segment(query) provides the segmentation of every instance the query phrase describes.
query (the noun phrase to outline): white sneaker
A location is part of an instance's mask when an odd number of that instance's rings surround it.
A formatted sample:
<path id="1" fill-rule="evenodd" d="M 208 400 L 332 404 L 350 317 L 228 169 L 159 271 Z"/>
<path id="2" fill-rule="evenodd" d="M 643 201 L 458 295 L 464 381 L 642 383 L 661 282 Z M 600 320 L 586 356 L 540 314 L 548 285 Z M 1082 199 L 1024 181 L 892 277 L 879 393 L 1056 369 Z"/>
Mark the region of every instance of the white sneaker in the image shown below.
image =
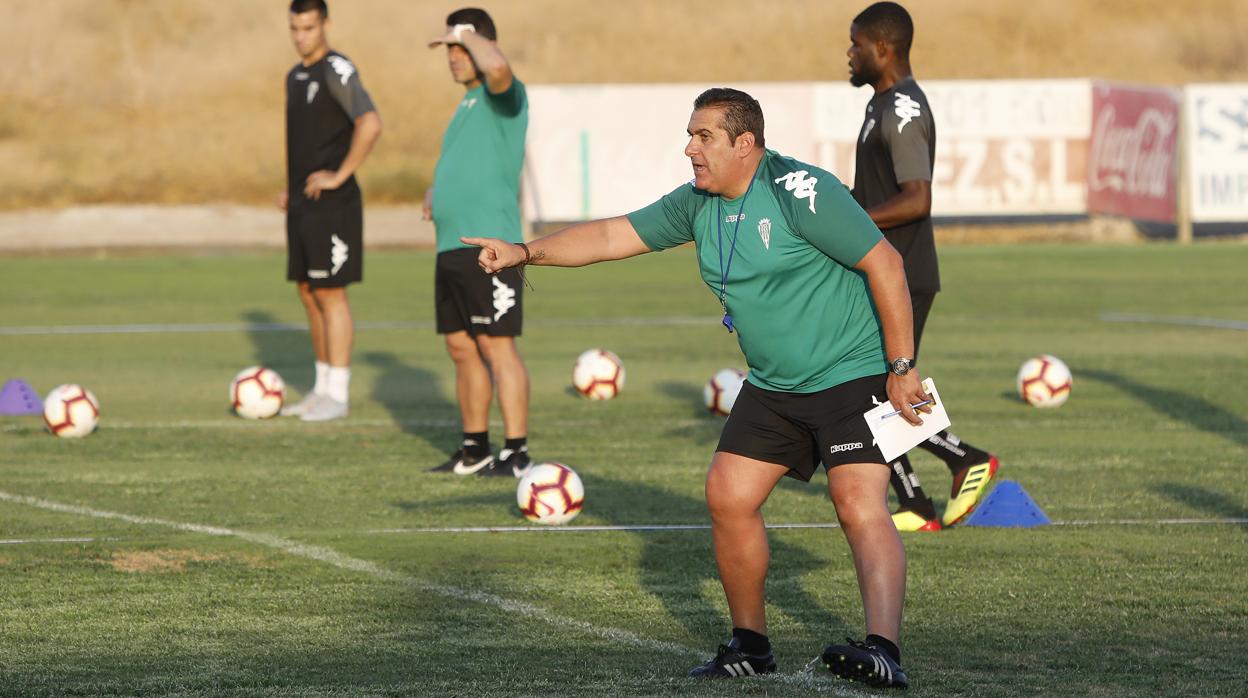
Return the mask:
<path id="1" fill-rule="evenodd" d="M 348 414 L 348 404 L 334 399 L 328 396 L 321 396 L 308 407 L 301 417 L 302 422 L 317 422 L 345 418 Z"/>
<path id="2" fill-rule="evenodd" d="M 300 416 L 306 413 L 317 400 L 319 396 L 311 392 L 307 394 L 298 402 L 283 406 L 280 411 L 280 416 Z"/>

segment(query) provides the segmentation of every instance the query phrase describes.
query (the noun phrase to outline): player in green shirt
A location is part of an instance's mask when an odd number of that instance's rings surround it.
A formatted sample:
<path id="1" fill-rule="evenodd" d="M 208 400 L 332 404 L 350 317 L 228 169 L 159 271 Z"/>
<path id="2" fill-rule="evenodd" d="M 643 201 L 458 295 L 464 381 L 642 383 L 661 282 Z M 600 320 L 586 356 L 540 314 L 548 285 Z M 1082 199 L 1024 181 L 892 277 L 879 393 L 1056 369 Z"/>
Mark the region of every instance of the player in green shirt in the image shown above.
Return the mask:
<path id="1" fill-rule="evenodd" d="M 572 267 L 625 258 L 694 241 L 702 277 L 724 307 L 724 326 L 736 334 L 750 370 L 710 465 L 706 486 L 716 557 L 733 624 L 732 640 L 690 675 L 714 679 L 769 673 L 777 668 L 767 635 L 763 592 L 770 550 L 760 507 L 783 476 L 808 480 L 822 461 L 827 471 L 829 491 L 853 555 L 866 617 L 866 641 L 826 647 L 822 658 L 832 672 L 879 686 L 907 686 L 898 647 L 905 582 L 905 553 L 885 501 L 890 472 L 861 415 L 886 399 L 912 424 L 922 420 L 910 406 L 926 399 L 917 376 L 908 370 L 913 350 L 911 307 L 901 258 L 837 179 L 827 172 L 765 149 L 762 111 L 757 101 L 737 89 L 715 88 L 696 98 L 686 149 L 695 178 L 646 208 L 625 216 L 577 224 L 527 244 L 475 237 L 463 242 L 480 246 L 479 263 L 489 273 L 529 264 Z"/>
<path id="2" fill-rule="evenodd" d="M 430 42 L 430 48 L 445 44 L 451 76 L 467 90 L 446 130 L 431 189 L 425 194 L 424 215 L 435 223 L 438 252 L 435 275 L 436 332 L 445 336 L 446 347 L 456 367 L 456 390 L 464 431 L 461 447 L 433 471 L 521 477 L 530 467 L 527 443 L 529 381 L 526 367 L 515 343 L 522 331 L 523 283 L 518 269 L 488 276 L 476 265 L 476 250 L 459 241 L 464 236 L 491 236 L 514 242 L 523 240 L 519 212 L 519 184 L 528 119 L 527 92 L 497 45 L 497 31 L 489 14 L 479 8 L 463 8 L 448 15 L 446 33 Z M 488 438 L 488 414 L 495 388 L 504 422 L 505 442 L 496 461 Z"/>

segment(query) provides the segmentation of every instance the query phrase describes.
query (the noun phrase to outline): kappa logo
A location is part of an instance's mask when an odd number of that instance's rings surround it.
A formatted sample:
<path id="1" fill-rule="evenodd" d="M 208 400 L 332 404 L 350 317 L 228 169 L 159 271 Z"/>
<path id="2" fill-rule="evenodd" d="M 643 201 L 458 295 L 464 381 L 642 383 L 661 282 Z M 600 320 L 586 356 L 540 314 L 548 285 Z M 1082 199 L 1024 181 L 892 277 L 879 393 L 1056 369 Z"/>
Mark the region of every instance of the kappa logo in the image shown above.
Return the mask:
<path id="1" fill-rule="evenodd" d="M 834 445 L 830 447 L 830 453 L 833 454 L 854 450 L 863 449 L 863 442 L 851 442 L 847 443 Z"/>
<path id="2" fill-rule="evenodd" d="M 493 298 L 493 305 L 495 309 L 494 321 L 498 320 L 512 308 L 516 305 L 516 292 L 510 287 L 500 281 L 496 275 L 492 279 L 494 287 Z"/>
<path id="3" fill-rule="evenodd" d="M 336 275 L 348 259 L 349 253 L 349 246 L 335 234 L 331 236 L 332 245 L 331 250 L 332 275 Z"/>
<path id="4" fill-rule="evenodd" d="M 808 176 L 808 170 L 798 170 L 775 179 L 774 183 L 778 184 L 784 182 L 787 191 L 793 192 L 796 199 L 809 199 L 809 208 L 812 213 L 816 213 L 815 204 L 816 193 L 815 186 L 819 179 Z"/>
<path id="5" fill-rule="evenodd" d="M 340 77 L 341 84 L 345 86 L 350 78 L 356 71 L 352 63 L 344 57 L 335 55 L 330 55 L 327 60 L 332 68 Z"/>
<path id="6" fill-rule="evenodd" d="M 769 245 L 771 230 L 771 222 L 769 218 L 762 218 L 758 224 L 758 232 L 766 249 L 769 249 Z"/>
<path id="7" fill-rule="evenodd" d="M 864 143 L 872 130 L 876 124 L 876 120 L 872 116 L 865 124 L 861 134 L 860 142 Z"/>
<path id="8" fill-rule="evenodd" d="M 319 90 L 319 82 L 313 81 L 308 83 L 306 100 L 308 104 L 311 104 Z"/>
<path id="9" fill-rule="evenodd" d="M 901 120 L 898 126 L 898 133 L 902 132 L 902 130 L 912 119 L 921 115 L 921 108 L 920 104 L 909 96 L 899 92 L 895 96 L 895 113 Z"/>
<path id="10" fill-rule="evenodd" d="M 461 103 L 461 107 L 471 110 L 478 100 L 478 99 L 474 97 L 472 98 L 465 98 Z"/>

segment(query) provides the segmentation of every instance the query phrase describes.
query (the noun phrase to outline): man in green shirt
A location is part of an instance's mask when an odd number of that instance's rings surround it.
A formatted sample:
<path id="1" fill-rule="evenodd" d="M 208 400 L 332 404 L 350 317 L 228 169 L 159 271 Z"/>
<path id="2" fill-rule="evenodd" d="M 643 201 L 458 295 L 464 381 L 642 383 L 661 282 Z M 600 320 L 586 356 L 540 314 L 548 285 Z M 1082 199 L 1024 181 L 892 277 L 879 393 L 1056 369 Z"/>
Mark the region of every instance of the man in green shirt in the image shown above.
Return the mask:
<path id="1" fill-rule="evenodd" d="M 736 334 L 750 370 L 710 465 L 706 486 L 716 557 L 733 624 L 732 640 L 690 675 L 711 678 L 740 677 L 772 672 L 777 668 L 767 635 L 763 593 L 769 554 L 761 507 L 782 476 L 808 480 L 822 461 L 826 469 L 830 494 L 853 555 L 866 617 L 866 641 L 825 647 L 822 659 L 833 673 L 877 686 L 907 686 L 898 647 L 905 582 L 905 553 L 885 502 L 890 473 L 862 414 L 888 399 L 909 423 L 922 423 L 912 406 L 926 399 L 917 376 L 909 367 L 913 349 L 911 306 L 901 259 L 835 176 L 764 148 L 763 114 L 757 101 L 737 89 L 715 88 L 696 98 L 686 150 L 695 178 L 646 208 L 625 216 L 574 225 L 528 244 L 473 237 L 463 242 L 480 246 L 479 264 L 490 274 L 527 264 L 574 266 L 625 258 L 694 241 L 702 278 L 724 307 L 724 327 Z"/>
<path id="2" fill-rule="evenodd" d="M 451 76 L 467 90 L 446 131 L 431 190 L 425 192 L 424 215 L 435 223 L 438 255 L 435 276 L 436 326 L 456 367 L 457 397 L 463 423 L 462 447 L 433 471 L 521 477 L 530 465 L 527 444 L 529 378 L 515 341 L 521 333 L 523 282 L 518 269 L 491 276 L 476 266 L 476 250 L 460 242 L 463 236 L 491 236 L 514 242 L 523 240 L 519 212 L 519 184 L 528 119 L 527 93 L 497 46 L 495 24 L 484 10 L 466 7 L 448 15 L 446 33 L 430 42 L 430 48 L 445 44 Z M 497 460 L 493 457 L 488 435 L 488 416 L 495 386 L 504 422 L 505 442 Z"/>

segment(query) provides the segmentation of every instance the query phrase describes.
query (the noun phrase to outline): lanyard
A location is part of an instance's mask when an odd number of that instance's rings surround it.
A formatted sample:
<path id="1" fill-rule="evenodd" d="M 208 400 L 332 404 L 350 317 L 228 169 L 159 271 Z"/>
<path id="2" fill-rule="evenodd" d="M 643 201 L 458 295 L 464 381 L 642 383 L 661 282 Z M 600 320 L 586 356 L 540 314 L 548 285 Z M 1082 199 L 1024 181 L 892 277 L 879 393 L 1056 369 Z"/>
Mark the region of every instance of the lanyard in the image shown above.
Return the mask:
<path id="1" fill-rule="evenodd" d="M 742 198 L 735 224 L 727 266 L 724 263 L 722 249 L 723 238 L 722 227 L 723 218 L 722 211 L 722 196 L 717 199 L 717 221 L 719 261 L 721 280 L 719 298 L 724 314 L 722 321 L 730 334 L 734 331 L 732 316 L 728 313 L 726 305 L 726 288 L 728 276 L 735 253 L 735 247 L 741 222 L 743 218 L 744 207 L 756 178 L 752 177 L 746 192 Z"/>

